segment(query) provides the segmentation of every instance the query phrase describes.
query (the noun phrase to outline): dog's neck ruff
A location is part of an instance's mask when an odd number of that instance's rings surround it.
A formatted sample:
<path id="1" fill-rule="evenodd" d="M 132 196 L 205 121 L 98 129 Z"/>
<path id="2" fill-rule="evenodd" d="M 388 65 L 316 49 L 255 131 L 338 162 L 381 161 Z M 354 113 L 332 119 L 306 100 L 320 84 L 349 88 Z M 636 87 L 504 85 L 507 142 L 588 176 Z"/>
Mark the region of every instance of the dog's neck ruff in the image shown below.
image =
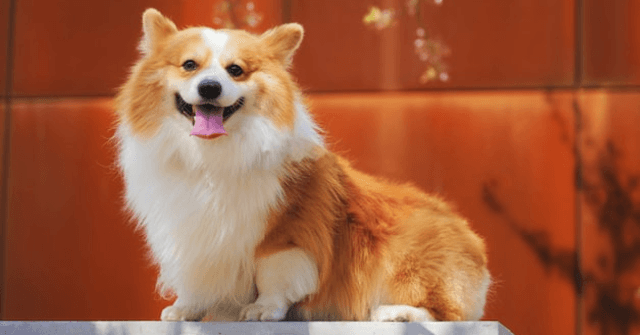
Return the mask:
<path id="1" fill-rule="evenodd" d="M 213 140 L 204 140 L 189 135 L 189 126 L 182 115 L 176 114 L 174 119 L 167 118 L 155 136 L 145 140 L 135 136 L 125 124 L 121 124 L 117 133 L 120 144 L 120 166 L 124 173 L 127 204 L 145 232 L 155 260 L 161 267 L 159 283 L 161 287 L 183 296 L 201 300 L 203 305 L 222 300 L 243 300 L 251 289 L 253 277 L 253 250 L 264 234 L 269 213 L 281 201 L 282 189 L 280 182 L 287 162 L 298 161 L 310 156 L 324 142 L 302 104 L 298 102 L 296 120 L 293 129 L 279 129 L 264 117 L 239 114 L 233 117 L 234 128 L 229 135 Z"/>

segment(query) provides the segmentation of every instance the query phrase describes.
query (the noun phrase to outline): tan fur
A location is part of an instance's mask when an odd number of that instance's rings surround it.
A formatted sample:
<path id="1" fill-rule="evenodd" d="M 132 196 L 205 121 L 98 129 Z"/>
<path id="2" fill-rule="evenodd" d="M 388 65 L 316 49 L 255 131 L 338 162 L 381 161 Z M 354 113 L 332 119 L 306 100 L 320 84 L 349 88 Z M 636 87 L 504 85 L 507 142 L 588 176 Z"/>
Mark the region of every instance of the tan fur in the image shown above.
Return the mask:
<path id="1" fill-rule="evenodd" d="M 354 170 L 345 160 L 329 152 L 325 152 L 317 159 L 291 165 L 287 177 L 283 182 L 286 188 L 285 206 L 273 213 L 266 239 L 257 247 L 256 256 L 261 257 L 289 248 L 298 247 L 307 251 L 317 262 L 320 274 L 319 291 L 299 304 L 299 310 L 305 319 L 365 320 L 378 299 L 387 299 L 389 303 L 424 307 L 438 320 L 462 320 L 468 318 L 452 296 L 451 278 L 459 270 L 471 279 L 470 287 L 476 288 L 481 286 L 487 262 L 484 243 L 448 205 L 437 198 L 427 195 L 410 185 L 396 185 Z M 385 298 L 376 292 L 384 292 Z"/>
<path id="2" fill-rule="evenodd" d="M 221 64 L 225 67 L 233 63 L 240 65 L 245 69 L 245 73 L 235 80 L 242 81 L 253 80 L 259 88 L 260 95 L 265 97 L 257 111 L 271 119 L 277 127 L 283 127 L 290 128 L 293 124 L 295 115 L 293 105 L 294 95 L 299 89 L 292 79 L 288 71 L 282 66 L 286 60 L 282 54 L 276 54 L 264 45 L 264 39 L 270 35 L 265 35 L 261 37 L 257 37 L 244 31 L 225 31 L 231 35 L 230 41 L 221 57 Z M 278 93 L 273 95 L 274 91 Z"/>
<path id="3" fill-rule="evenodd" d="M 210 58 L 210 50 L 202 45 L 202 41 L 196 28 L 176 32 L 165 29 L 160 30 L 167 31 L 166 35 L 156 36 L 161 46 L 156 48 L 155 52 L 145 55 L 133 68 L 131 78 L 121 89 L 115 100 L 116 108 L 120 123 L 125 122 L 131 126 L 133 131 L 143 138 L 149 138 L 156 133 L 160 125 L 159 120 L 167 116 L 161 112 L 167 109 L 162 107 L 175 103 L 164 98 L 167 94 L 164 80 L 175 78 L 179 80 L 191 77 L 199 71 L 187 72 L 181 69 L 181 64 L 188 59 L 192 59 L 201 64 L 200 68 L 207 66 Z"/>

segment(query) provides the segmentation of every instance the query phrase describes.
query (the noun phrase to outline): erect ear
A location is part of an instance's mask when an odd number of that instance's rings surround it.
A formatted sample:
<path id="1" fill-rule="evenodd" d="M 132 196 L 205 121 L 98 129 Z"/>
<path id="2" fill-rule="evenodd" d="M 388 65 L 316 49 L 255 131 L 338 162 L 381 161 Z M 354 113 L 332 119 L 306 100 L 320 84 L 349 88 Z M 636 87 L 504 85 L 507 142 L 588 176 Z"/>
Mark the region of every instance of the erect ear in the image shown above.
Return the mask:
<path id="1" fill-rule="evenodd" d="M 304 31 L 303 27 L 299 24 L 295 23 L 287 23 L 289 24 L 284 24 L 270 30 L 262 34 L 261 38 L 264 44 L 275 58 L 281 61 L 286 66 L 290 65 L 293 55 L 301 43 L 303 37 Z"/>
<path id="2" fill-rule="evenodd" d="M 177 32 L 177 29 L 174 23 L 169 19 L 163 16 L 160 12 L 153 8 L 148 8 L 143 14 L 143 38 L 140 45 L 140 49 L 145 55 L 157 50 L 168 37 Z"/>

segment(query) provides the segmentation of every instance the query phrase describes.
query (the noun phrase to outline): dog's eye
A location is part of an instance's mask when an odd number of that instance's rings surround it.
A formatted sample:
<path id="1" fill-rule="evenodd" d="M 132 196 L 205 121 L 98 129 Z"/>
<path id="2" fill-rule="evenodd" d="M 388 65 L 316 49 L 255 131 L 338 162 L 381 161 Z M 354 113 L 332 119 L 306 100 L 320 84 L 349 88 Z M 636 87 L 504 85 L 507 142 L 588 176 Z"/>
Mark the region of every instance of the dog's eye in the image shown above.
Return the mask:
<path id="1" fill-rule="evenodd" d="M 229 74 L 234 77 L 237 77 L 243 74 L 243 69 L 239 66 L 235 64 L 229 65 L 226 69 Z"/>
<path id="2" fill-rule="evenodd" d="M 191 60 L 186 60 L 182 65 L 183 69 L 187 71 L 193 71 L 197 69 L 198 67 L 197 63 L 195 61 Z"/>

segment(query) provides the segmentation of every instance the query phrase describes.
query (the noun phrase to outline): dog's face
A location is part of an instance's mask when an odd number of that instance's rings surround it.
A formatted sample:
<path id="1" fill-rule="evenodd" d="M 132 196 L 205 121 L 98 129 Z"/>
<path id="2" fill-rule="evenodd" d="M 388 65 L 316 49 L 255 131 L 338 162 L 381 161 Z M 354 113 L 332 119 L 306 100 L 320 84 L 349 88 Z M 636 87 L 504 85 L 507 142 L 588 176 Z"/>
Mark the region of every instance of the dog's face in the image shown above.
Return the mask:
<path id="1" fill-rule="evenodd" d="M 225 47 L 229 39 L 229 34 L 206 29 L 199 31 L 199 42 L 184 50 L 180 49 L 173 51 L 176 55 L 171 77 L 171 81 L 178 94 L 189 104 L 198 105 L 210 104 L 214 106 L 223 107 L 232 106 L 240 100 L 243 92 L 248 90 L 241 77 L 247 78 L 244 68 L 248 67 L 239 56 L 235 56 L 229 52 L 224 53 Z"/>
<path id="2" fill-rule="evenodd" d="M 171 118 L 191 129 L 191 135 L 209 139 L 227 134 L 227 130 L 233 129 L 237 115 L 257 114 L 269 118 L 277 126 L 290 126 L 294 119 L 292 102 L 295 89 L 287 71 L 292 56 L 302 40 L 302 27 L 296 24 L 286 24 L 271 30 L 259 36 L 238 30 L 216 30 L 202 27 L 177 30 L 175 24 L 154 9 L 148 9 L 143 16 L 144 36 L 140 48 L 144 56 L 137 74 L 143 78 L 132 78 L 138 81 L 131 90 L 133 95 L 141 95 L 147 98 L 133 98 L 133 108 L 128 113 L 137 115 L 128 120 L 143 122 L 145 128 L 156 128 L 160 118 Z M 147 101 L 143 111 L 136 111 L 135 99 L 152 100 L 154 95 L 163 105 L 153 109 L 159 102 Z"/>
<path id="3" fill-rule="evenodd" d="M 236 32 L 222 32 L 204 28 L 184 32 L 178 36 L 176 43 L 170 44 L 166 51 L 170 64 L 167 77 L 169 89 L 175 93 L 175 99 L 176 109 L 194 123 L 192 134 L 204 138 L 212 138 L 225 134 L 224 123 L 244 106 L 246 99 L 251 103 L 255 101 L 256 86 L 251 77 L 254 70 L 247 55 L 243 55 L 237 45 L 238 41 L 251 41 L 253 36 Z M 256 42 L 252 41 L 253 47 L 257 47 Z"/>

